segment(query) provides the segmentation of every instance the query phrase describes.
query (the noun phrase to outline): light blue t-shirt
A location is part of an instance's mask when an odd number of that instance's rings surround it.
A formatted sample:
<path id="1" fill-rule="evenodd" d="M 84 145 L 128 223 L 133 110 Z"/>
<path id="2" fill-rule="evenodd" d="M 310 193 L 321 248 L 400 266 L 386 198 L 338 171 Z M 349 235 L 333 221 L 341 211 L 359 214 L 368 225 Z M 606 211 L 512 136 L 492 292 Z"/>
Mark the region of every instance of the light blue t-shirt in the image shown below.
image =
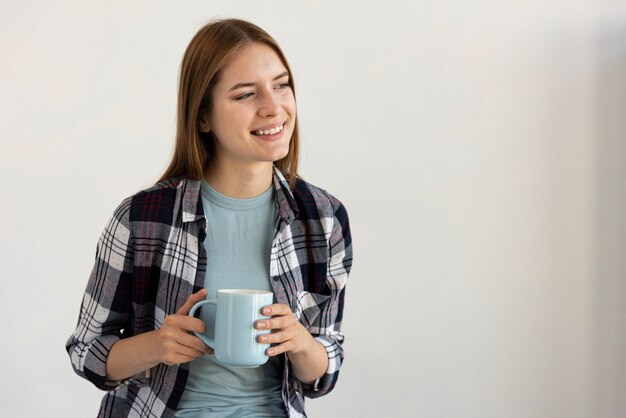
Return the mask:
<path id="1" fill-rule="evenodd" d="M 207 222 L 207 235 L 204 242 L 207 256 L 205 283 L 209 299 L 214 299 L 218 289 L 241 288 L 246 289 L 272 290 L 269 280 L 269 265 L 271 246 L 274 233 L 275 205 L 272 187 L 257 197 L 246 199 L 230 198 L 218 192 L 203 179 L 201 189 L 203 206 Z M 268 362 L 258 368 L 238 368 L 225 366 L 216 362 L 213 356 L 207 355 L 190 362 L 190 373 L 176 413 L 176 417 L 192 418 L 217 417 L 287 417 L 281 393 L 283 366 L 282 356 L 270 357 Z M 213 316 L 215 310 L 208 310 Z"/>

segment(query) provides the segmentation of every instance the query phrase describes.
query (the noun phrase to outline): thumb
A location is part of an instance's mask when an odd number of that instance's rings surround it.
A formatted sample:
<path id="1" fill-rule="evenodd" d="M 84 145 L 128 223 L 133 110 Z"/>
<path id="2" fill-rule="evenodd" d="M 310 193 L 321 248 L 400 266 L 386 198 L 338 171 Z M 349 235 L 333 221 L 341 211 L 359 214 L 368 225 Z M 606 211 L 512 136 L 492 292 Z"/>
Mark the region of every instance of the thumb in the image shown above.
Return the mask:
<path id="1" fill-rule="evenodd" d="M 198 302 L 206 299 L 207 295 L 207 289 L 202 289 L 199 291 L 189 296 L 185 303 L 181 306 L 177 312 L 177 314 L 182 315 L 188 315 L 192 307 Z"/>

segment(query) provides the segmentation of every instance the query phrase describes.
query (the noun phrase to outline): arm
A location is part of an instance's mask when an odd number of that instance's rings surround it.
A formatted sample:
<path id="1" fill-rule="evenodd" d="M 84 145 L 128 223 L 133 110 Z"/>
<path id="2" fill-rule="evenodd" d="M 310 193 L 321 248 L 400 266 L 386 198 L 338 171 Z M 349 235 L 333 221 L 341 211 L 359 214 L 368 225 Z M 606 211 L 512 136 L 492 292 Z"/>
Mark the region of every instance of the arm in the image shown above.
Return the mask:
<path id="1" fill-rule="evenodd" d="M 121 380 L 145 371 L 161 363 L 172 365 L 188 362 L 207 353 L 213 353 L 212 349 L 208 347 L 196 336 L 189 334 L 189 330 L 204 334 L 206 329 L 202 320 L 188 316 L 189 312 L 194 304 L 206 298 L 207 290 L 203 289 L 189 297 L 183 306 L 178 310 L 176 314 L 167 316 L 162 327 L 157 330 L 144 333 L 135 336 L 120 340 L 114 344 L 109 354 L 106 366 L 107 380 Z"/>
<path id="2" fill-rule="evenodd" d="M 122 337 L 122 330 L 128 328 L 131 302 L 131 283 L 133 260 L 133 252 L 129 217 L 131 198 L 127 198 L 117 208 L 105 228 L 98 241 L 94 265 L 83 298 L 76 330 L 67 341 L 66 348 L 75 372 L 101 389 L 108 390 L 115 388 L 119 383 L 106 379 L 106 362 L 111 349 Z"/>
<path id="3" fill-rule="evenodd" d="M 329 253 L 327 265 L 327 282 L 330 289 L 330 297 L 309 295 L 298 303 L 303 310 L 319 312 L 311 322 L 307 320 L 307 328 L 298 321 L 287 305 L 271 304 L 264 313 L 273 316 L 271 320 L 258 321 L 257 329 L 271 329 L 275 331 L 271 334 L 265 334 L 259 337 L 261 342 L 279 344 L 267 350 L 269 355 L 276 355 L 286 352 L 293 367 L 294 374 L 304 385 L 304 394 L 309 397 L 319 397 L 331 391 L 336 382 L 343 358 L 343 335 L 340 331 L 343 312 L 344 289 L 352 264 L 352 249 L 348 218 L 345 208 L 335 200 L 337 204 L 333 219 L 333 225 L 329 240 Z"/>
<path id="4" fill-rule="evenodd" d="M 134 255 L 129 217 L 131 198 L 127 198 L 116 209 L 99 240 L 94 265 L 82 301 L 77 328 L 65 345 L 76 373 L 92 382 L 97 387 L 104 390 L 113 389 L 125 380 L 131 378 L 142 379 L 150 368 L 159 363 L 178 364 L 203 354 L 209 350 L 197 337 L 187 334 L 188 330 L 204 331 L 204 324 L 200 320 L 186 316 L 193 303 L 207 295 L 202 291 L 192 295 L 176 314 L 166 317 L 163 326 L 157 330 L 133 336 L 122 336 L 124 330 L 129 332 L 132 303 L 131 296 L 132 274 Z"/>
<path id="5" fill-rule="evenodd" d="M 353 256 L 352 243 L 348 214 L 343 204 L 331 197 L 335 207 L 332 230 L 329 240 L 329 255 L 327 265 L 327 276 L 326 280 L 331 290 L 331 294 L 326 303 L 319 303 L 320 313 L 308 329 L 316 340 L 325 350 L 328 361 L 328 366 L 321 378 L 312 387 L 305 385 L 304 390 L 304 395 L 310 398 L 320 397 L 332 391 L 338 379 L 339 372 L 344 358 L 343 344 L 344 336 L 341 330 L 343 315 L 346 282 L 351 272 Z"/>

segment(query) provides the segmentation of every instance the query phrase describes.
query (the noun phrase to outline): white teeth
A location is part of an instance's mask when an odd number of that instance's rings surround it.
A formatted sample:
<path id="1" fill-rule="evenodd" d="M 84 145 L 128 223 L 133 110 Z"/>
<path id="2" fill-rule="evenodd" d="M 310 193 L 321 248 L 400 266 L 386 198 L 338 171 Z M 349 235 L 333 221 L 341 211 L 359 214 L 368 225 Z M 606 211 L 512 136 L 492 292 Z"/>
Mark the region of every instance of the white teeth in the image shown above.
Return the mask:
<path id="1" fill-rule="evenodd" d="M 272 128 L 268 130 L 260 130 L 254 131 L 254 134 L 258 135 L 262 135 L 275 134 L 283 130 L 284 126 L 284 124 L 274 128 Z"/>

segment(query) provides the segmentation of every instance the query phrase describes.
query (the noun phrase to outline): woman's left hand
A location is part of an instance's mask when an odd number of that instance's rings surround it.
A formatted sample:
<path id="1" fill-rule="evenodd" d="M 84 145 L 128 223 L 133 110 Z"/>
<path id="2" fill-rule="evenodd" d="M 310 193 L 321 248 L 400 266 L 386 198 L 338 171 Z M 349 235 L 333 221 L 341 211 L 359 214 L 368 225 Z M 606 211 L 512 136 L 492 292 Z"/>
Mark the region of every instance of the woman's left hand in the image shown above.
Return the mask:
<path id="1" fill-rule="evenodd" d="M 315 340 L 302 324 L 296 319 L 294 314 L 288 306 L 283 304 L 273 304 L 263 308 L 262 313 L 273 318 L 257 321 L 255 329 L 264 330 L 270 329 L 272 333 L 259 335 L 258 341 L 265 344 L 277 344 L 269 348 L 266 352 L 269 356 L 275 356 L 284 352 L 296 354 L 309 350 L 314 346 Z"/>
<path id="2" fill-rule="evenodd" d="M 297 319 L 289 307 L 283 304 L 273 304 L 263 308 L 262 313 L 272 318 L 257 321 L 255 328 L 261 330 L 272 330 L 270 334 L 263 334 L 258 337 L 258 342 L 269 344 L 276 344 L 266 350 L 267 356 L 275 356 L 283 353 L 287 353 L 295 375 L 302 383 L 312 384 L 326 372 L 328 365 L 328 358 L 327 351 L 321 343 L 315 340 L 309 332 Z"/>

